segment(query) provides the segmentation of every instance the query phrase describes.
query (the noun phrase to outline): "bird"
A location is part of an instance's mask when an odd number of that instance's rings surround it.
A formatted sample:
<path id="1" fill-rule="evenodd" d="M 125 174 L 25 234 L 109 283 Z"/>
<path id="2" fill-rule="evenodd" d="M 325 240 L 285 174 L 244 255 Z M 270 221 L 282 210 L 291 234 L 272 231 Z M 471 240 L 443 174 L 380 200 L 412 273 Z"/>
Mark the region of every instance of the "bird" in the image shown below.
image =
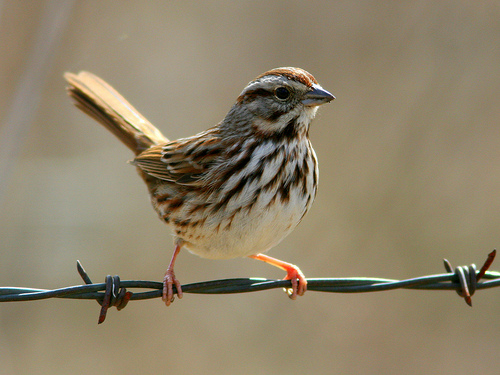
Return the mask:
<path id="1" fill-rule="evenodd" d="M 291 288 L 286 288 L 289 298 L 295 299 L 307 291 L 307 280 L 298 266 L 263 254 L 278 244 L 298 225 L 310 208 L 316 195 L 318 183 L 318 161 L 309 137 L 309 128 L 319 106 L 336 99 L 331 93 L 324 89 L 310 73 L 300 68 L 280 67 L 262 73 L 246 85 L 222 121 L 212 127 L 193 136 L 170 141 L 112 87 L 96 75 L 85 71 L 75 74 L 67 72 L 64 77 L 68 84 L 67 91 L 76 106 L 111 132 L 134 153 L 135 157 L 130 163 L 134 165 L 147 186 L 153 207 L 161 220 L 172 229 L 174 237 L 174 252 L 163 279 L 162 299 L 168 307 L 174 300 L 175 294 L 182 299 L 182 286 L 173 272 L 176 259 L 182 247 L 201 257 L 211 259 L 225 259 L 247 257 L 263 261 L 286 271 L 285 280 L 290 280 Z M 198 110 L 194 100 L 190 105 L 193 110 Z"/>

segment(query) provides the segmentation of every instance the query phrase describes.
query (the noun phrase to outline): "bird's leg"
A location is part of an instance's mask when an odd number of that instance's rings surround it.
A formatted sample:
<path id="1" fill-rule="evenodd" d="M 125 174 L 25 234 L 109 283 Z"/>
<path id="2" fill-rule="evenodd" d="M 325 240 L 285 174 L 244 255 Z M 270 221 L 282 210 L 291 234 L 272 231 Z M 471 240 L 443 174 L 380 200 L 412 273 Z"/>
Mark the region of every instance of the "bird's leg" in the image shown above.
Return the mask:
<path id="1" fill-rule="evenodd" d="M 254 259 L 263 261 L 267 263 L 285 270 L 287 274 L 284 280 L 291 280 L 292 288 L 287 290 L 288 295 L 292 299 L 296 299 L 297 295 L 302 296 L 306 292 L 307 288 L 307 281 L 303 273 L 297 266 L 277 259 L 263 254 L 257 254 L 249 256 L 249 257 Z"/>
<path id="2" fill-rule="evenodd" d="M 172 285 L 175 285 L 177 292 L 178 297 L 182 298 L 183 295 L 180 283 L 175 276 L 174 271 L 174 264 L 177 256 L 181 249 L 182 245 L 176 243 L 175 249 L 173 254 L 169 265 L 166 271 L 163 281 L 163 292 L 162 299 L 168 307 L 174 300 L 174 296 L 173 289 Z"/>

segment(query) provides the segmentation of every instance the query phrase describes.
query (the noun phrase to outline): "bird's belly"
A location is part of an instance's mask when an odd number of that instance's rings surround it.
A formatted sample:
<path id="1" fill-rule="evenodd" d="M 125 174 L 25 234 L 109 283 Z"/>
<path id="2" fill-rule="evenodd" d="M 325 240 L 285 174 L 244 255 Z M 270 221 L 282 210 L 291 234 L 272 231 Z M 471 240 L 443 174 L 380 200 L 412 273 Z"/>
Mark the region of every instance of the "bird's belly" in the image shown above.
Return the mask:
<path id="1" fill-rule="evenodd" d="M 260 194 L 252 206 L 235 208 L 233 213 L 228 215 L 209 215 L 203 224 L 183 231 L 179 237 L 184 242 L 184 246 L 191 252 L 201 257 L 212 259 L 227 259 L 247 256 L 266 251 L 276 245 L 294 229 L 309 208 L 312 201 L 312 197 L 303 196 L 300 191 L 291 190 L 287 199 L 283 200 L 279 193 L 267 194 Z"/>
<path id="2" fill-rule="evenodd" d="M 246 164 L 240 165 L 234 161 L 213 168 L 213 175 L 207 174 L 204 178 L 208 181 L 220 179 L 221 172 L 233 168 L 233 172 L 224 174 L 224 181 L 213 185 L 208 189 L 201 185 L 191 188 L 160 182 L 157 187 L 150 189 L 154 206 L 160 217 L 173 228 L 176 243 L 181 244 L 193 253 L 205 258 L 218 259 L 226 259 L 251 255 L 264 252 L 276 245 L 297 226 L 312 204 L 316 193 L 318 174 L 317 164 L 314 152 L 308 142 L 297 142 L 280 146 L 269 141 L 256 147 Z"/>

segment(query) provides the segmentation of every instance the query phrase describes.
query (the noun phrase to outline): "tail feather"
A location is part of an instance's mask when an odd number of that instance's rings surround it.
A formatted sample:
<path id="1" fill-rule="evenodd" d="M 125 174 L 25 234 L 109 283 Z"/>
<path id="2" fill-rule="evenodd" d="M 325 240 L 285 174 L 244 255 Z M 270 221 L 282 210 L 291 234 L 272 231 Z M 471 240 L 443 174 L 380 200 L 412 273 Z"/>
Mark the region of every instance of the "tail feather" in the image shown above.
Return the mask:
<path id="1" fill-rule="evenodd" d="M 155 145 L 168 142 L 167 138 L 145 118 L 116 91 L 109 85 L 98 77 L 88 72 L 83 71 L 77 74 L 65 73 L 64 77 L 69 84 L 68 93 L 75 102 L 76 106 L 85 113 L 92 117 L 108 129 L 137 155 Z"/>

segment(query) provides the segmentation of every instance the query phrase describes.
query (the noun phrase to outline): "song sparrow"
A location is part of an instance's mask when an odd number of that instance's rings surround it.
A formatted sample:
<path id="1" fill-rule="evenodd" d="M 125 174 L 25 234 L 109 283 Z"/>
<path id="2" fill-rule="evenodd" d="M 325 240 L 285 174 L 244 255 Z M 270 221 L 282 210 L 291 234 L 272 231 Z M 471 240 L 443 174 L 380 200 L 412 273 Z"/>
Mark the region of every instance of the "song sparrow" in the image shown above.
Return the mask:
<path id="1" fill-rule="evenodd" d="M 164 278 L 163 299 L 167 306 L 173 301 L 175 287 L 178 297 L 182 297 L 181 286 L 174 273 L 174 265 L 177 254 L 183 246 L 193 253 L 205 258 L 224 259 L 247 256 L 264 261 L 285 270 L 293 286 L 288 295 L 293 299 L 307 291 L 307 282 L 299 267 L 262 254 L 277 244 L 296 227 L 311 206 L 316 194 L 318 179 L 317 159 L 308 137 L 309 126 L 319 105 L 332 101 L 335 97 L 320 86 L 311 74 L 299 68 L 285 67 L 271 70 L 260 75 L 246 86 L 222 122 L 213 127 L 194 136 L 170 141 L 108 84 L 93 74 L 86 72 L 76 74 L 66 73 L 65 78 L 70 85 L 68 91 L 76 106 L 102 124 L 135 153 L 136 157 L 132 162 L 147 185 L 153 205 L 162 220 L 173 228 L 175 249 Z"/>

